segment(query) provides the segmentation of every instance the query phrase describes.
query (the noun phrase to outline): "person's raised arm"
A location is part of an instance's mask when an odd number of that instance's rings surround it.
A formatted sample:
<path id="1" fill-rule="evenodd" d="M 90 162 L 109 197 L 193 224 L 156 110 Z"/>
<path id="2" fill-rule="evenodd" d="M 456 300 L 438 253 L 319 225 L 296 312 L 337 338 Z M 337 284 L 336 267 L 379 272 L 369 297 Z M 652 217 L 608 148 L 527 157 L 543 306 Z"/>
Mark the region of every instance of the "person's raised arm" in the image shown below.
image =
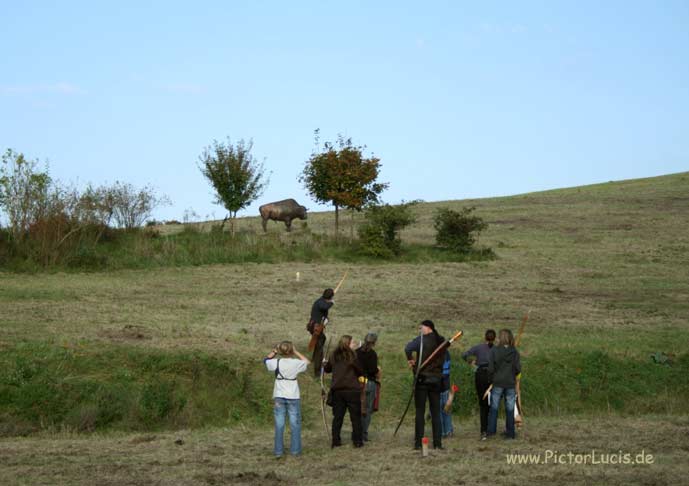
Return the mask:
<path id="1" fill-rule="evenodd" d="M 273 348 L 264 359 L 264 362 L 271 359 L 274 359 L 278 353 L 278 350 L 275 348 Z"/>
<path id="2" fill-rule="evenodd" d="M 294 353 L 300 360 L 305 362 L 308 364 L 310 364 L 310 360 L 303 355 L 298 351 L 295 349 L 294 348 Z"/>

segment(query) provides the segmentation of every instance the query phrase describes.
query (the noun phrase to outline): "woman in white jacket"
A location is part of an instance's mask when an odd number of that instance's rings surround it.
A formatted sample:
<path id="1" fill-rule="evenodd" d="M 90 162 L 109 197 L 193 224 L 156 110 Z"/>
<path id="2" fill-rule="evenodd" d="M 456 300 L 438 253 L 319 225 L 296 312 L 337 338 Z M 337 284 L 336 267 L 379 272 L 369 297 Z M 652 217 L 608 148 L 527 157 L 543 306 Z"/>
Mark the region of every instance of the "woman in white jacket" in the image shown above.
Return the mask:
<path id="1" fill-rule="evenodd" d="M 290 453 L 295 456 L 301 455 L 301 420 L 300 391 L 296 376 L 300 373 L 306 371 L 309 360 L 296 350 L 290 341 L 283 341 L 266 356 L 264 362 L 268 370 L 275 373 L 275 380 L 273 393 L 274 405 L 275 432 L 274 443 L 274 455 L 278 458 L 282 457 L 284 451 L 283 440 L 286 418 L 289 417 L 291 435 L 290 440 Z"/>

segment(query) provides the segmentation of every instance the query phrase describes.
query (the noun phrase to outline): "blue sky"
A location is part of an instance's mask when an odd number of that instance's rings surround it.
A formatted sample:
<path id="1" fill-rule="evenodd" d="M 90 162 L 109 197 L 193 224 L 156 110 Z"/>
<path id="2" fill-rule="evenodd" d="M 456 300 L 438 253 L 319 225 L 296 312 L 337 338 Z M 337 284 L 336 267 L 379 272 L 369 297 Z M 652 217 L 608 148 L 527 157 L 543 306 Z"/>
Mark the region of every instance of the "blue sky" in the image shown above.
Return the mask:
<path id="1" fill-rule="evenodd" d="M 172 199 L 174 205 L 156 212 L 157 219 L 181 219 L 189 208 L 202 218 L 224 216 L 196 165 L 200 152 L 215 139 L 254 139 L 254 153 L 273 174 L 265 195 L 239 215 L 253 215 L 261 203 L 292 196 L 311 209 L 319 209 L 296 180 L 313 147 L 313 130 L 320 127 L 322 140 L 333 140 L 341 132 L 382 159 L 381 180 L 391 183 L 383 198 L 388 202 L 414 199 L 439 200 L 494 196 L 686 171 L 689 162 L 689 1 L 663 1 L 345 2 L 124 2 L 21 2 L 0 0 L 0 149 L 10 148 L 49 162 L 51 175 L 63 181 L 97 184 L 122 180 L 140 186 L 151 184 Z"/>

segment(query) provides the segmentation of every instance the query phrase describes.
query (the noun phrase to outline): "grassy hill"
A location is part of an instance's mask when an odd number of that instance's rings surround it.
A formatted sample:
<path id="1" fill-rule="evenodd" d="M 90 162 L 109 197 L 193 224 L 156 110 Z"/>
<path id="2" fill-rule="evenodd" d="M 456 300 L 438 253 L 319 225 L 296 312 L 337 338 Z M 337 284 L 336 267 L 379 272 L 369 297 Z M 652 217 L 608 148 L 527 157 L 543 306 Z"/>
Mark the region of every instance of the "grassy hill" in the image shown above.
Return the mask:
<path id="1" fill-rule="evenodd" d="M 480 242 L 494 248 L 499 258 L 487 262 L 345 263 L 339 262 L 224 265 L 126 270 L 98 273 L 2 274 L 0 332 L 3 374 L 0 383 L 0 422 L 6 435 L 53 427 L 89 430 L 110 427 L 130 429 L 214 425 L 250 420 L 262 423 L 269 419 L 270 376 L 261 369 L 259 358 L 277 341 L 290 339 L 303 349 L 308 339 L 304 327 L 312 301 L 348 269 L 350 273 L 333 310 L 332 334 L 362 336 L 371 329 L 380 333 L 379 352 L 385 373 L 385 407 L 380 419 L 393 419 L 402 410 L 410 380 L 401 351 L 422 319 L 432 318 L 445 336 L 460 328 L 466 336 L 458 349 L 480 341 L 484 328 L 516 327 L 525 312 L 532 311 L 521 347 L 525 356 L 524 405 L 539 413 L 615 411 L 622 413 L 688 413 L 689 325 L 689 172 L 655 178 L 617 182 L 499 198 L 419 204 L 418 223 L 403 233 L 405 243 L 433 244 L 432 216 L 435 208 L 474 205 L 490 225 Z M 456 406 L 458 415 L 474 414 L 470 371 L 454 352 L 454 378 L 465 390 Z M 281 238 L 300 238 L 303 232 L 332 231 L 332 213 L 312 213 L 307 226 Z M 303 379 L 306 424 L 316 421 L 319 391 L 313 380 Z M 256 217 L 241 219 L 239 228 L 249 232 L 261 223 Z M 656 364 L 649 356 L 659 352 L 669 357 L 672 364 Z M 275 224 L 270 232 L 283 231 Z"/>

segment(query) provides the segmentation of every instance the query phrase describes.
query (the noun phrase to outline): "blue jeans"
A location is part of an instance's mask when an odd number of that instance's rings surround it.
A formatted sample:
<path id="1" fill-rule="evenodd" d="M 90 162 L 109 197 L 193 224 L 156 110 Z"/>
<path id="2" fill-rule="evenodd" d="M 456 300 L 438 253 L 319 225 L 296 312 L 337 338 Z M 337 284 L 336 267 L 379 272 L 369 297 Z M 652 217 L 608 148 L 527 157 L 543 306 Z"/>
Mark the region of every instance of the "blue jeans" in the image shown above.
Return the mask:
<path id="1" fill-rule="evenodd" d="M 491 401 L 488 421 L 487 436 L 496 435 L 497 423 L 497 419 L 498 411 L 501 399 L 504 395 L 505 399 L 506 425 L 506 435 L 511 438 L 515 438 L 515 430 L 514 411 L 516 396 L 515 388 L 503 388 L 494 386 L 491 392 Z"/>
<path id="2" fill-rule="evenodd" d="M 445 413 L 444 408 L 449 396 L 450 391 L 448 390 L 440 393 L 440 397 L 441 417 L 441 421 L 442 437 L 446 437 L 454 432 L 453 428 L 451 411 L 450 413 Z"/>
<path id="3" fill-rule="evenodd" d="M 300 399 L 288 399 L 276 397 L 274 401 L 275 436 L 274 439 L 274 454 L 279 457 L 283 455 L 283 438 L 287 414 L 289 416 L 290 434 L 290 452 L 293 456 L 301 454 L 301 422 Z"/>
<path id="4" fill-rule="evenodd" d="M 364 441 L 368 441 L 368 431 L 371 421 L 373 413 L 373 409 L 375 398 L 377 385 L 374 381 L 370 380 L 366 384 L 365 397 L 366 395 L 366 415 L 362 417 L 362 432 Z"/>

